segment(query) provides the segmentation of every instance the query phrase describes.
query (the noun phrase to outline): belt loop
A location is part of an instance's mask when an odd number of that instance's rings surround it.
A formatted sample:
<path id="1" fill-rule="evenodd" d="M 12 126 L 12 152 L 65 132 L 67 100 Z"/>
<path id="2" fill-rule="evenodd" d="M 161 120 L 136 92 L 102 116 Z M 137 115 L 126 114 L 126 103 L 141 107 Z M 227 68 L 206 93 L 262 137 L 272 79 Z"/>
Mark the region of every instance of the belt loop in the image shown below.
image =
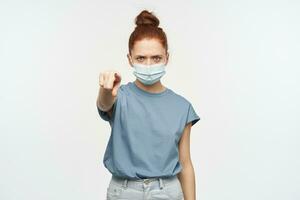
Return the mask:
<path id="1" fill-rule="evenodd" d="M 162 178 L 159 178 L 159 186 L 161 190 L 164 186 L 163 181 L 163 179 Z"/>
<path id="2" fill-rule="evenodd" d="M 126 188 L 128 184 L 128 179 L 126 177 L 123 182 L 123 187 Z"/>

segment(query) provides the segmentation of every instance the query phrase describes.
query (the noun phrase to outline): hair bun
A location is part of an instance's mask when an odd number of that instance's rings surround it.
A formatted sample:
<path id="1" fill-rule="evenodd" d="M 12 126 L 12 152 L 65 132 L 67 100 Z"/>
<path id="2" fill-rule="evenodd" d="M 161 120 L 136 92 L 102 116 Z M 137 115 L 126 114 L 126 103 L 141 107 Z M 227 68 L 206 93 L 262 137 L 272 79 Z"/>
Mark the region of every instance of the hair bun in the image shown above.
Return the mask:
<path id="1" fill-rule="evenodd" d="M 135 22 L 137 26 L 144 25 L 150 25 L 158 27 L 159 23 L 159 21 L 157 17 L 147 10 L 144 10 L 136 17 Z"/>

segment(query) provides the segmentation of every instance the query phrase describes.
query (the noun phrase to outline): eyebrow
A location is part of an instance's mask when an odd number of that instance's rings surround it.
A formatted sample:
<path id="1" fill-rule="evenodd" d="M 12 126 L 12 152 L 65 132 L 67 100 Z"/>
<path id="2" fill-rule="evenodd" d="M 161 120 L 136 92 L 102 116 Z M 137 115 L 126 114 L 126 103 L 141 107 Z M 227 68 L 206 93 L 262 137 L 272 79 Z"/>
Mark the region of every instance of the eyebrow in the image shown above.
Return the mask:
<path id="1" fill-rule="evenodd" d="M 162 57 L 162 55 L 152 55 L 154 56 L 150 56 L 153 57 Z M 137 55 L 134 57 L 145 57 L 147 56 L 141 55 Z"/>

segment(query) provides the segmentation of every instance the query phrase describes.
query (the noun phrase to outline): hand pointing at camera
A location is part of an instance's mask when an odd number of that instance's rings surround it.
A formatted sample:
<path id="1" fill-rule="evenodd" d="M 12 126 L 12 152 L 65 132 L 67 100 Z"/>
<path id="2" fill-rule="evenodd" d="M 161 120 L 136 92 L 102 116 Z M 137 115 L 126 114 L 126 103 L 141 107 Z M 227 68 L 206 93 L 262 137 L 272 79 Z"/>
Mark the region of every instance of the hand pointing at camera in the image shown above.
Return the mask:
<path id="1" fill-rule="evenodd" d="M 100 72 L 99 81 L 100 89 L 97 101 L 97 104 L 100 109 L 104 111 L 109 111 L 114 103 L 115 102 L 119 87 L 120 87 L 121 81 L 121 75 L 116 71 L 112 70 L 108 70 L 101 73 Z"/>
<path id="2" fill-rule="evenodd" d="M 106 71 L 102 73 L 100 73 L 100 83 L 99 83 L 101 87 L 106 90 L 111 91 L 111 93 L 113 96 L 117 96 L 117 91 L 120 85 L 121 81 L 121 77 L 119 73 L 115 71 Z"/>

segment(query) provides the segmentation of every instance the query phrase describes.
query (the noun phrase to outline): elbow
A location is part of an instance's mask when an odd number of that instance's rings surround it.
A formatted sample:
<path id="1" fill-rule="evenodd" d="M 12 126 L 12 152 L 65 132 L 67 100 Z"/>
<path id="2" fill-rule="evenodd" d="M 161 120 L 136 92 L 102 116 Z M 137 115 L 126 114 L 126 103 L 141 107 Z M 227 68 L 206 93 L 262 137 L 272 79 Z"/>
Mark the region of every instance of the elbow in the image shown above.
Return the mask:
<path id="1" fill-rule="evenodd" d="M 182 168 L 189 168 L 193 166 L 192 162 L 190 158 L 186 159 L 180 161 Z"/>

